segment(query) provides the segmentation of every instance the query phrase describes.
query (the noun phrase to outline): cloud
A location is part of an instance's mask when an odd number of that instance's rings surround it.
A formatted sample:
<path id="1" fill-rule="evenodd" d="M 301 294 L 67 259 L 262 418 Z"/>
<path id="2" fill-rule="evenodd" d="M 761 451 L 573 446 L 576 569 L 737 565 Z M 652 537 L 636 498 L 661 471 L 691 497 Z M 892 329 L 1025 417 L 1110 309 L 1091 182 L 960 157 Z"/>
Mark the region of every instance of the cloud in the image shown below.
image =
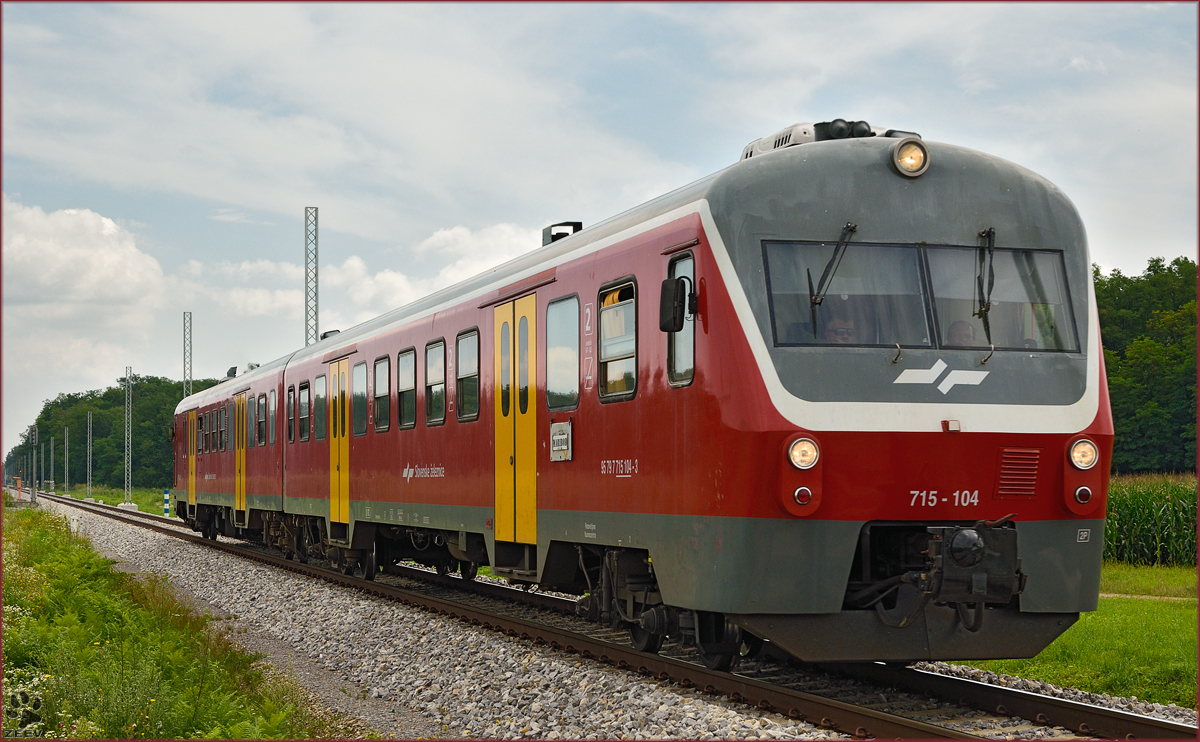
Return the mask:
<path id="1" fill-rule="evenodd" d="M 1091 61 L 1082 56 L 1075 56 L 1066 67 L 1083 72 L 1093 72 L 1107 73 L 1108 69 L 1102 60 L 1098 60 Z"/>
<path id="2" fill-rule="evenodd" d="M 227 207 L 216 209 L 208 218 L 217 221 L 257 225 L 262 225 L 271 226 L 272 222 L 253 220 L 249 215 L 234 208 Z"/>
<path id="3" fill-rule="evenodd" d="M 3 197 L 3 243 L 5 323 L 34 321 L 42 325 L 84 327 L 113 332 L 143 332 L 152 320 L 152 313 L 164 304 L 164 274 L 157 260 L 138 249 L 133 235 L 115 222 L 88 209 L 66 209 L 47 213 L 39 207 L 17 204 L 4 193 Z"/>
<path id="4" fill-rule="evenodd" d="M 320 277 L 323 293 L 326 286 L 341 289 L 349 300 L 361 310 L 355 317 L 360 322 L 467 279 L 541 246 L 541 229 L 525 228 L 510 224 L 497 224 L 474 231 L 462 225 L 439 230 L 419 243 L 413 250 L 415 254 L 433 258 L 442 266 L 435 276 L 419 278 L 388 268 L 373 273 L 361 257 L 352 256 L 339 265 L 321 267 Z"/>
<path id="5" fill-rule="evenodd" d="M 489 204 L 471 215 L 476 224 L 494 223 L 522 209 L 586 202 L 596 208 L 595 220 L 681 184 L 695 173 L 662 159 L 639 142 L 596 126 L 578 106 L 585 93 L 574 84 L 545 75 L 544 61 L 529 53 L 525 14 L 501 7 L 441 11 L 414 5 L 342 6 L 233 5 L 192 8 L 185 6 L 80 8 L 74 17 L 87 34 L 55 27 L 65 40 L 33 35 L 5 46 L 5 155 L 21 157 L 84 180 L 125 188 L 153 189 L 226 203 L 208 218 L 237 224 L 259 221 L 253 214 L 293 215 L 299 204 L 320 203 L 323 227 L 382 242 L 438 228 L 435 211 L 457 212 L 456 224 L 474 201 Z"/>

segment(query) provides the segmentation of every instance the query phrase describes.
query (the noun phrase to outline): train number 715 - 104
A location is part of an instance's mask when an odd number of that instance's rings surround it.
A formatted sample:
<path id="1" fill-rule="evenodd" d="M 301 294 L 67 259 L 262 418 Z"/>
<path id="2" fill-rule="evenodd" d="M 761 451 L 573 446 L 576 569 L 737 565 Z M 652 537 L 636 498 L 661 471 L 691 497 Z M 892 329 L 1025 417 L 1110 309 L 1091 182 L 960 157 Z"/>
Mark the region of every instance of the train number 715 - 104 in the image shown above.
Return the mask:
<path id="1" fill-rule="evenodd" d="M 939 499 L 937 491 L 924 491 L 911 490 L 911 496 L 910 507 L 922 506 L 933 507 L 940 502 L 945 503 L 950 502 L 950 497 L 943 497 Z M 960 490 L 953 493 L 953 505 L 957 507 L 964 507 L 970 505 L 978 505 L 978 490 Z"/>

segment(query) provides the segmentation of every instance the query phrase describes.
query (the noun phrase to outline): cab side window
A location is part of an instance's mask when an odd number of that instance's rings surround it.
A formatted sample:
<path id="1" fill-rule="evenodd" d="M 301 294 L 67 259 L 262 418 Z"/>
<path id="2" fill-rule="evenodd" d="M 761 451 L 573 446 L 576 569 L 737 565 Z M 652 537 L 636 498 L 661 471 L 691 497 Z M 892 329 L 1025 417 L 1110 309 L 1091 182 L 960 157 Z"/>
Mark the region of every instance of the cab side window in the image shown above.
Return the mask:
<path id="1" fill-rule="evenodd" d="M 427 346 L 426 351 L 425 408 L 427 424 L 439 424 L 445 421 L 445 342 L 440 340 Z"/>
<path id="2" fill-rule="evenodd" d="M 266 437 L 267 415 L 267 403 L 265 394 L 258 395 L 258 417 L 257 426 L 258 424 L 257 443 L 260 446 L 265 446 L 267 441 Z"/>
<path id="3" fill-rule="evenodd" d="M 312 392 L 313 396 L 312 403 L 312 427 L 315 440 L 325 440 L 326 434 L 326 378 L 323 374 L 314 379 Z M 308 440 L 308 430 L 307 423 L 309 399 L 309 392 L 307 382 L 303 386 L 303 402 L 306 421 L 302 440 Z"/>
<path id="4" fill-rule="evenodd" d="M 550 303 L 547 308 L 546 321 L 546 401 L 549 409 L 570 409 L 578 406 L 579 394 L 580 333 L 579 320 L 579 298 L 573 296 Z"/>
<path id="5" fill-rule="evenodd" d="M 603 290 L 600 296 L 599 378 L 598 390 L 601 397 L 631 398 L 636 390 L 637 361 L 636 356 L 636 298 L 635 287 L 632 282 Z"/>
<path id="6" fill-rule="evenodd" d="M 411 349 L 399 353 L 397 357 L 397 390 L 398 428 L 411 428 L 415 425 L 416 417 L 416 363 L 415 350 Z"/>
<path id="7" fill-rule="evenodd" d="M 376 432 L 388 431 L 390 424 L 390 360 L 387 356 L 376 360 L 374 364 L 374 424 Z"/>
<path id="8" fill-rule="evenodd" d="M 301 442 L 305 442 L 309 440 L 310 408 L 310 390 L 307 382 L 301 382 L 298 389 L 299 401 L 298 423 L 299 438 Z M 323 377 L 318 377 L 318 381 L 323 381 Z"/>
<path id="9" fill-rule="evenodd" d="M 479 413 L 479 338 L 477 330 L 458 336 L 457 343 L 456 394 L 458 405 L 458 420 L 469 420 L 477 418 Z"/>
<path id="10" fill-rule="evenodd" d="M 367 391 L 367 366 L 366 361 L 355 365 L 352 371 L 352 394 L 351 398 L 353 431 L 356 436 L 366 434 L 368 422 Z"/>
<path id="11" fill-rule="evenodd" d="M 256 445 L 256 432 L 257 428 L 256 419 L 256 406 L 253 395 L 249 395 L 246 402 L 246 448 L 251 448 Z"/>
<path id="12" fill-rule="evenodd" d="M 668 334 L 668 380 L 674 386 L 685 386 L 691 383 L 694 372 L 695 317 L 691 312 L 686 312 L 683 329 L 678 332 Z M 692 255 L 688 253 L 674 259 L 670 264 L 669 275 L 671 279 L 685 278 L 689 293 L 697 291 L 694 279 L 694 260 Z"/>
<path id="13" fill-rule="evenodd" d="M 272 389 L 269 393 L 269 442 L 274 447 L 276 440 L 277 397 L 276 390 Z"/>
<path id="14" fill-rule="evenodd" d="M 289 443 L 293 443 L 295 439 L 295 390 L 294 386 L 289 386 L 287 392 L 287 398 L 286 402 L 287 410 L 287 439 Z"/>

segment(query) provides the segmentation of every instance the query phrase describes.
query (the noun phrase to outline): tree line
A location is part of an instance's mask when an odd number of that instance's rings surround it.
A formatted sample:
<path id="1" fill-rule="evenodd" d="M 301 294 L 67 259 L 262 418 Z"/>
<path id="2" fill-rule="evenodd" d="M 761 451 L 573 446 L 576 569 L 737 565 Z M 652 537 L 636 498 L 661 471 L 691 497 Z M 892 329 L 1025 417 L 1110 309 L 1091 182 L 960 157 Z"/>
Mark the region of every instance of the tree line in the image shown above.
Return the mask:
<path id="1" fill-rule="evenodd" d="M 54 437 L 53 472 L 60 491 L 64 480 L 64 428 L 69 429 L 69 482 L 73 490 L 86 483 L 87 422 L 88 412 L 92 413 L 92 483 L 123 489 L 125 465 L 124 449 L 125 377 L 120 377 L 116 385 L 103 390 L 61 394 L 53 400 L 46 401 L 35 421 L 38 428 L 38 443 L 35 447 L 29 439 L 28 431 L 21 433 L 21 443 L 12 449 L 5 458 L 5 473 L 11 476 L 19 469 L 25 468 L 27 454 L 35 448 L 40 472 L 41 450 L 45 451 L 47 480 L 51 469 L 50 439 Z M 160 377 L 133 374 L 132 378 L 131 455 L 131 485 L 137 487 L 168 487 L 173 482 L 173 451 L 168 436 L 176 406 L 183 397 L 183 382 Z M 217 384 L 217 379 L 193 380 L 193 393 Z M 24 474 L 26 481 L 33 475 L 31 471 Z"/>
<path id="2" fill-rule="evenodd" d="M 1106 275 L 1095 265 L 1093 273 L 1115 431 L 1113 471 L 1124 473 L 1147 471 L 1194 471 L 1196 466 L 1197 353 L 1197 264 L 1183 256 L 1168 263 L 1162 258 L 1152 258 L 1141 276 L 1125 276 L 1117 269 Z"/>
<path id="3" fill-rule="evenodd" d="M 1116 436 L 1112 464 L 1114 472 L 1165 471 L 1194 471 L 1196 459 L 1196 334 L 1197 328 L 1196 263 L 1182 256 L 1169 262 L 1154 257 L 1140 276 L 1126 276 L 1116 269 L 1106 275 L 1095 265 L 1093 273 Z M 35 422 L 49 458 L 49 438 L 55 437 L 54 470 L 60 484 L 63 480 L 63 428 L 70 428 L 70 483 L 85 483 L 87 411 L 93 412 L 93 482 L 119 488 L 124 486 L 124 377 L 113 388 L 61 395 L 45 403 Z M 138 487 L 169 487 L 173 477 L 172 450 L 167 434 L 176 406 L 183 396 L 183 382 L 160 377 L 133 375 L 132 484 Z M 9 452 L 5 460 L 6 470 L 11 475 L 32 446 L 23 434 L 21 443 Z M 194 380 L 193 392 L 216 385 L 217 379 Z"/>

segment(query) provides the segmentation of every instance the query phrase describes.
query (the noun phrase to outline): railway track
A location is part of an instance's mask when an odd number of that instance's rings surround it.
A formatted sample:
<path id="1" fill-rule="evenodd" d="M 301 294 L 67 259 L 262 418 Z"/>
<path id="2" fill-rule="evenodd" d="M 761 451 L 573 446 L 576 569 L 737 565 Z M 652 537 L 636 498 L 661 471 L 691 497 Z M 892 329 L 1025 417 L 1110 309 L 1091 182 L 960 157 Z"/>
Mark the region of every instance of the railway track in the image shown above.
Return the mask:
<path id="1" fill-rule="evenodd" d="M 733 673 L 711 671 L 696 662 L 694 651 L 675 643 L 666 643 L 658 656 L 639 652 L 628 646 L 626 631 L 606 629 L 574 617 L 574 600 L 482 582 L 468 582 L 419 569 L 398 567 L 372 581 L 341 574 L 325 567 L 292 561 L 261 548 L 207 540 L 170 518 L 44 494 L 47 499 L 242 557 L 430 610 L 478 626 L 570 652 L 648 676 L 694 688 L 860 738 L 996 738 L 1035 737 L 1064 740 L 1086 738 L 1196 738 L 1198 728 L 1184 724 L 908 668 L 898 669 L 876 664 L 805 666 L 768 651 L 753 660 L 743 660 Z"/>

